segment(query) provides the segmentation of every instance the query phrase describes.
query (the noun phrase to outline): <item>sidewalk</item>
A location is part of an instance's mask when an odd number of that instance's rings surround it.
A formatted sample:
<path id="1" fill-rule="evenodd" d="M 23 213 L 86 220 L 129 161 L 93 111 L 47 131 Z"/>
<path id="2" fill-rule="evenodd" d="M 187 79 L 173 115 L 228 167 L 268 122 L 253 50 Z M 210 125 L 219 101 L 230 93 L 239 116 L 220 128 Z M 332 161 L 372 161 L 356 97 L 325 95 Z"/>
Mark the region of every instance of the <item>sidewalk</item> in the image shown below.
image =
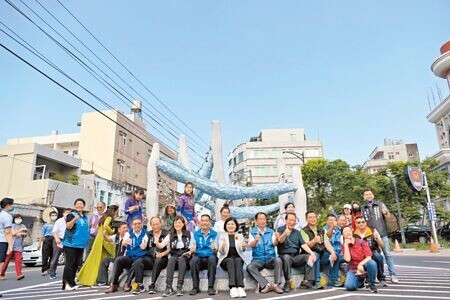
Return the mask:
<path id="1" fill-rule="evenodd" d="M 424 250 L 406 249 L 402 249 L 402 252 L 395 252 L 391 250 L 392 255 L 395 256 L 426 256 L 445 257 L 450 257 L 450 249 L 446 248 L 448 249 L 440 249 L 438 253 L 433 253 L 428 250 Z"/>

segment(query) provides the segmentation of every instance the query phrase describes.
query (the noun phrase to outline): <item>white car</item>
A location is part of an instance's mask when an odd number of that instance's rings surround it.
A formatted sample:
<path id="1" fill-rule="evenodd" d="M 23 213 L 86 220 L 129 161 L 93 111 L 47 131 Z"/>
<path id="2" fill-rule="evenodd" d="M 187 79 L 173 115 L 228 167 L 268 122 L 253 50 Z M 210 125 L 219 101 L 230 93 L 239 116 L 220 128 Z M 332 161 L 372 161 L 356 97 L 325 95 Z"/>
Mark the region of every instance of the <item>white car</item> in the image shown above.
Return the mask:
<path id="1" fill-rule="evenodd" d="M 38 246 L 37 242 L 35 242 L 30 246 L 24 247 L 23 253 L 22 254 L 23 258 L 23 262 L 26 266 L 30 267 L 38 265 L 42 265 L 42 253 L 41 249 L 38 250 L 37 246 Z M 64 255 L 64 253 L 62 253 L 59 258 L 58 263 L 60 265 L 64 264 L 65 260 Z"/>

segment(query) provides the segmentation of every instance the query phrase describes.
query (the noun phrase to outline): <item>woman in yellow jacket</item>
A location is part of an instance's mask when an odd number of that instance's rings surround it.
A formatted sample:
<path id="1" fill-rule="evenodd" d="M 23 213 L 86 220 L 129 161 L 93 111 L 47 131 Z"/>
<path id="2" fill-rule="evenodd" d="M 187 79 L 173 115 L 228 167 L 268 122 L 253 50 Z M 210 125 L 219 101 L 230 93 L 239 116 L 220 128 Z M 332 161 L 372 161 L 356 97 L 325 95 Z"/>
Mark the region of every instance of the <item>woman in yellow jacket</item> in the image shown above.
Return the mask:
<path id="1" fill-rule="evenodd" d="M 95 285 L 97 280 L 100 265 L 104 258 L 114 258 L 115 254 L 115 248 L 114 244 L 104 240 L 103 234 L 109 235 L 113 235 L 114 231 L 112 228 L 112 223 L 118 212 L 118 206 L 112 205 L 108 207 L 106 212 L 99 221 L 99 226 L 98 233 L 94 241 L 91 252 L 89 254 L 83 266 L 78 274 L 78 281 L 80 285 L 91 286 Z"/>

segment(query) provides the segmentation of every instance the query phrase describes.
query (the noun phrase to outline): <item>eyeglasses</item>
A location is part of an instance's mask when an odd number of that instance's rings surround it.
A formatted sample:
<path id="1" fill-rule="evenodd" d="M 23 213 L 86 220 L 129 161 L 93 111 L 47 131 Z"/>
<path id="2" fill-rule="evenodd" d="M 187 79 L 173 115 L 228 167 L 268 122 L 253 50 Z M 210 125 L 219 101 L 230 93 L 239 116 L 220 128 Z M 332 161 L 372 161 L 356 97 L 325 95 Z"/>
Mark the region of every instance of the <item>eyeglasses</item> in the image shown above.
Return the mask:
<path id="1" fill-rule="evenodd" d="M 356 224 L 364 224 L 367 222 L 363 221 L 360 221 L 356 222 Z"/>

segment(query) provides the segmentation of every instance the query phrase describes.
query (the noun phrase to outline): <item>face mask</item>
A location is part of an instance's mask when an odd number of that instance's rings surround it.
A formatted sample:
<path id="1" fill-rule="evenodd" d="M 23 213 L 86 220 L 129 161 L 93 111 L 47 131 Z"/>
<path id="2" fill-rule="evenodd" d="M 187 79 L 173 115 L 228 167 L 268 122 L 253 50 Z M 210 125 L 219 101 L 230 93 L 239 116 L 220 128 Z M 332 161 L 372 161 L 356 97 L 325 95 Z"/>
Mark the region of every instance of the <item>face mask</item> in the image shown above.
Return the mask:
<path id="1" fill-rule="evenodd" d="M 22 219 L 15 219 L 15 224 L 19 225 L 20 224 L 22 223 Z"/>
<path id="2" fill-rule="evenodd" d="M 9 212 L 13 212 L 15 208 L 14 206 L 11 206 L 9 210 Z"/>
<path id="3" fill-rule="evenodd" d="M 53 221 L 57 220 L 57 216 L 51 216 L 51 220 Z"/>

